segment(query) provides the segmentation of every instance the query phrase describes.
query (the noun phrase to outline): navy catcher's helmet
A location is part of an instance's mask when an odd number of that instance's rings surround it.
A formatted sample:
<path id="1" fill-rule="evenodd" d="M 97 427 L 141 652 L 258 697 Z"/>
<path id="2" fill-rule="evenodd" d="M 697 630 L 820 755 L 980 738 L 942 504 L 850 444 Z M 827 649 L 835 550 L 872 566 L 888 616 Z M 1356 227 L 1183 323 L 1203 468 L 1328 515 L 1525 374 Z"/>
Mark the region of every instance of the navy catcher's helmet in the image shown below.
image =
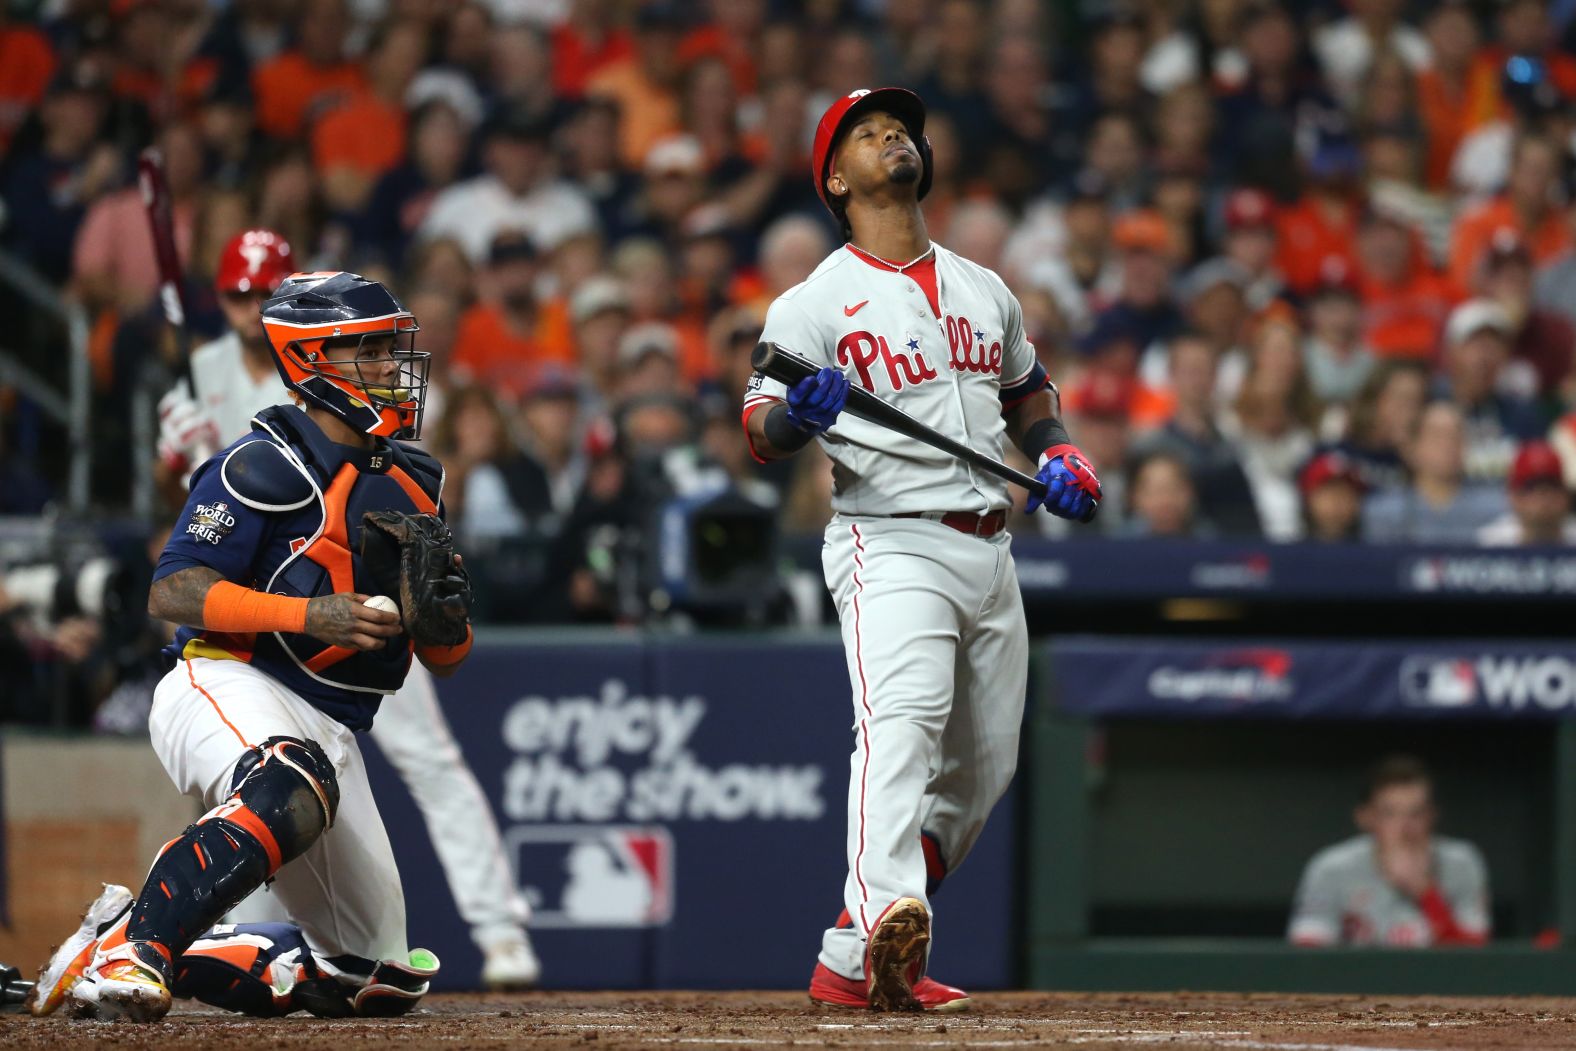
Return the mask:
<path id="1" fill-rule="evenodd" d="M 383 284 L 349 272 L 294 273 L 281 284 L 260 311 L 264 330 L 284 383 L 312 405 L 335 414 L 360 433 L 412 440 L 420 436 L 428 380 L 429 354 L 414 350 L 415 318 Z M 393 337 L 392 355 L 400 368 L 393 387 L 371 382 L 361 376 L 360 347 L 368 338 Z M 343 375 L 334 365 L 346 366 L 352 375 Z"/>

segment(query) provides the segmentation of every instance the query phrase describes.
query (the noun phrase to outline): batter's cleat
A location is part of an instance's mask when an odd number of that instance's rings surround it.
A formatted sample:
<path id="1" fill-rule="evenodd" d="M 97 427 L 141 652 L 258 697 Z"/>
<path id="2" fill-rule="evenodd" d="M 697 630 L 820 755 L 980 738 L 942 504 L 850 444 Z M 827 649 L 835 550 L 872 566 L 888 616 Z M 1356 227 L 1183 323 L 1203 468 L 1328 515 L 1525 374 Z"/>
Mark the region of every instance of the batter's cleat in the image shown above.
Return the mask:
<path id="1" fill-rule="evenodd" d="M 45 1016 L 54 1012 L 81 978 L 93 955 L 102 933 L 120 919 L 135 899 L 125 886 L 105 884 L 101 893 L 88 907 L 77 930 L 56 949 L 41 970 L 37 981 L 25 1000 L 25 1009 L 34 1016 Z"/>
<path id="2" fill-rule="evenodd" d="M 869 1008 L 878 1011 L 920 1012 L 924 1007 L 915 996 L 914 985 L 920 978 L 930 937 L 930 921 L 928 911 L 918 899 L 906 897 L 897 900 L 885 910 L 870 932 L 865 959 Z"/>
<path id="3" fill-rule="evenodd" d="M 483 984 L 487 989 L 497 991 L 512 991 L 533 988 L 540 982 L 541 965 L 524 931 L 519 936 L 495 943 L 486 949 L 481 976 Z"/>
<path id="4" fill-rule="evenodd" d="M 379 963 L 367 983 L 352 996 L 351 1001 L 355 1015 L 363 1017 L 390 1017 L 408 1013 L 428 990 L 430 980 L 439 970 L 439 960 L 433 952 L 419 948 L 410 950 L 407 963 L 384 961 Z"/>
<path id="5" fill-rule="evenodd" d="M 809 997 L 812 1002 L 822 1006 L 855 1009 L 870 1009 L 869 996 L 865 982 L 842 977 L 818 961 L 810 984 Z M 972 1000 L 966 992 L 925 977 L 912 984 L 912 993 L 926 1012 L 947 1013 L 967 1011 L 972 1007 Z"/>
<path id="6" fill-rule="evenodd" d="M 172 1003 L 170 961 L 158 944 L 141 941 L 123 941 L 107 950 L 105 945 L 119 930 L 114 929 L 104 938 L 82 976 L 67 996 L 67 1010 L 73 1017 L 150 1022 L 160 1021 L 169 1010 Z"/>

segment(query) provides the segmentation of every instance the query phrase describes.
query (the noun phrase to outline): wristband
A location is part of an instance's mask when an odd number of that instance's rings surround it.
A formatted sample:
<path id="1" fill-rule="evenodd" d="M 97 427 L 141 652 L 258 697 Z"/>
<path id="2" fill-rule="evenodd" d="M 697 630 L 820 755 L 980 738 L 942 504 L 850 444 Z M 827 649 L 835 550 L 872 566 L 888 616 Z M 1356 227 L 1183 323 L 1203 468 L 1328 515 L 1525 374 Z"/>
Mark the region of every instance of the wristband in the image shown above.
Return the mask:
<path id="1" fill-rule="evenodd" d="M 1020 446 L 1026 457 L 1037 466 L 1040 464 L 1042 455 L 1049 449 L 1059 446 L 1071 446 L 1071 440 L 1066 428 L 1058 418 L 1051 417 L 1034 422 L 1028 427 L 1022 439 Z"/>
<path id="2" fill-rule="evenodd" d="M 789 420 L 787 407 L 779 403 L 770 410 L 763 424 L 763 434 L 773 447 L 784 452 L 795 452 L 807 445 L 815 435 L 813 431 L 806 431 L 796 426 Z"/>
<path id="3" fill-rule="evenodd" d="M 202 628 L 229 633 L 287 632 L 300 634 L 305 632 L 309 599 L 266 593 L 222 580 L 211 585 L 205 596 L 202 615 Z"/>
<path id="4" fill-rule="evenodd" d="M 427 664 L 441 667 L 456 664 L 465 659 L 471 649 L 474 637 L 471 626 L 467 623 L 465 639 L 460 643 L 451 646 L 437 645 L 416 645 L 416 653 Z"/>

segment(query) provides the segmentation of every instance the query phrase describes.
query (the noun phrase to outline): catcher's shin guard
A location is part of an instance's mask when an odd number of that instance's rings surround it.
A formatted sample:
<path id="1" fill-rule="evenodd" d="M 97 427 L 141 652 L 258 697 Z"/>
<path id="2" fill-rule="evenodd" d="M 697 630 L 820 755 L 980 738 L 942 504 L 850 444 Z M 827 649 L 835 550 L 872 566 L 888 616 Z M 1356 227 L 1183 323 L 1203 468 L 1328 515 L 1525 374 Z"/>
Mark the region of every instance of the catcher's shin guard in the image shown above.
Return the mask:
<path id="1" fill-rule="evenodd" d="M 306 1006 L 297 1000 L 296 990 L 326 981 L 298 927 L 283 922 L 233 925 L 219 925 L 204 933 L 175 962 L 174 994 L 178 997 L 195 999 L 218 1008 L 257 1017 L 277 1017 Z"/>
<path id="2" fill-rule="evenodd" d="M 154 942 L 171 958 L 179 956 L 220 918 L 277 871 L 281 865 L 301 855 L 332 824 L 339 800 L 337 778 L 330 762 L 315 742 L 275 736 L 249 752 L 236 767 L 233 794 L 164 847 L 153 865 L 131 913 L 125 937 L 131 942 Z"/>

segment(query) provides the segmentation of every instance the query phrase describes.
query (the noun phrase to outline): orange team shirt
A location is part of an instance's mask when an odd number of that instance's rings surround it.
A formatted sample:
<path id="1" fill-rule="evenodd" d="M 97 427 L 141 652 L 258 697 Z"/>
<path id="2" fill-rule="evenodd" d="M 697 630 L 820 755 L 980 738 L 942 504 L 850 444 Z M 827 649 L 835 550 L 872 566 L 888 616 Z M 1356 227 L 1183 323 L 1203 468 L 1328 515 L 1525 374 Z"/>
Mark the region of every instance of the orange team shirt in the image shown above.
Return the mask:
<path id="1" fill-rule="evenodd" d="M 676 94 L 649 81 L 632 59 L 609 65 L 592 77 L 587 86 L 586 94 L 612 99 L 620 109 L 620 151 L 626 164 L 637 170 L 643 166 L 646 153 L 659 140 L 682 129 L 680 105 Z"/>
<path id="2" fill-rule="evenodd" d="M 1444 324 L 1453 303 L 1448 280 L 1420 266 L 1409 280 L 1397 285 L 1390 285 L 1368 278 L 1361 279 L 1359 291 L 1363 309 L 1364 341 L 1381 357 L 1431 359 L 1436 353 Z"/>
<path id="3" fill-rule="evenodd" d="M 4 151 L 11 137 L 42 99 L 55 70 L 56 58 L 47 37 L 34 27 L 17 25 L 0 28 L 0 155 Z"/>
<path id="4" fill-rule="evenodd" d="M 1503 229 L 1512 230 L 1524 241 L 1536 264 L 1540 265 L 1562 254 L 1572 246 L 1571 230 L 1563 212 L 1551 209 L 1533 230 L 1525 229 L 1516 211 L 1507 198 L 1497 197 L 1465 212 L 1457 220 L 1452 235 L 1450 253 L 1450 277 L 1459 293 L 1463 295 L 1470 291 L 1478 264 L 1497 232 Z"/>
<path id="5" fill-rule="evenodd" d="M 551 35 L 552 55 L 552 81 L 556 94 L 569 98 L 579 98 L 584 94 L 591 78 L 609 65 L 632 58 L 634 54 L 632 37 L 626 30 L 618 29 L 610 31 L 595 43 L 567 23 L 553 30 Z"/>
<path id="6" fill-rule="evenodd" d="M 500 308 L 493 304 L 480 302 L 467 309 L 458 321 L 452 359 L 453 370 L 467 374 L 472 381 L 497 385 L 512 396 L 519 396 L 536 364 L 546 361 L 567 361 L 566 357 L 549 351 L 549 343 L 542 338 L 545 316 L 538 316 L 529 335 L 519 335 L 507 322 Z"/>
<path id="7" fill-rule="evenodd" d="M 1425 179 L 1427 186 L 1433 189 L 1448 189 L 1451 164 L 1458 147 L 1470 128 L 1469 120 L 1472 77 L 1458 93 L 1435 70 L 1423 70 L 1416 77 L 1417 102 L 1426 134 Z"/>
<path id="8" fill-rule="evenodd" d="M 270 60 L 253 73 L 257 125 L 262 132 L 275 138 L 294 138 L 300 135 L 303 125 L 314 108 L 332 102 L 336 96 L 351 96 L 366 88 L 364 73 L 358 63 L 346 62 L 324 67 L 312 65 L 298 51 L 288 51 Z"/>
<path id="9" fill-rule="evenodd" d="M 1281 210 L 1276 218 L 1277 246 L 1276 266 L 1286 281 L 1289 288 L 1300 295 L 1306 295 L 1318 287 L 1322 279 L 1326 260 L 1338 257 L 1345 265 L 1347 274 L 1356 270 L 1356 252 L 1357 210 L 1348 204 L 1341 216 L 1332 218 L 1315 195 L 1306 195 L 1292 206 Z"/>
<path id="10" fill-rule="evenodd" d="M 345 103 L 327 111 L 312 129 L 312 147 L 314 164 L 320 172 L 338 168 L 350 168 L 369 176 L 377 176 L 399 165 L 405 157 L 406 129 L 406 113 L 400 106 L 391 104 L 369 91 L 363 91 Z"/>

